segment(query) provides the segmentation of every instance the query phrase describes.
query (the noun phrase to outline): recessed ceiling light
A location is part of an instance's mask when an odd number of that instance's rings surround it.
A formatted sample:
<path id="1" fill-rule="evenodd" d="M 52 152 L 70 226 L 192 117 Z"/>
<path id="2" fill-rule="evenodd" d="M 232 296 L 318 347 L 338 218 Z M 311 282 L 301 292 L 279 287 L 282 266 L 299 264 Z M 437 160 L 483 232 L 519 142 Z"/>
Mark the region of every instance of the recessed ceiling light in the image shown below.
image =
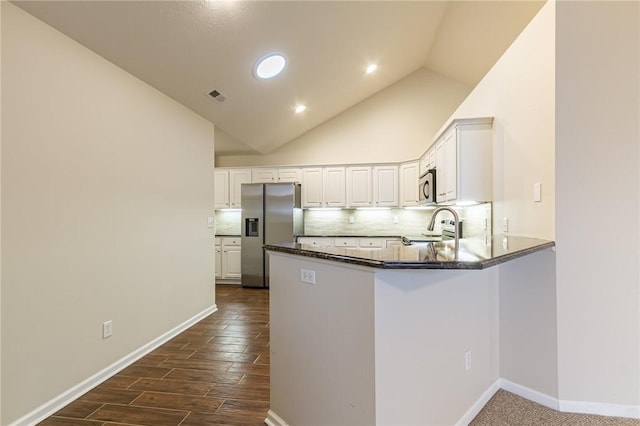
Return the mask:
<path id="1" fill-rule="evenodd" d="M 258 61 L 254 70 L 254 74 L 261 79 L 269 79 L 274 77 L 281 73 L 285 67 L 286 61 L 283 55 L 277 53 L 273 53 L 266 56 L 262 58 Z"/>
<path id="2" fill-rule="evenodd" d="M 377 64 L 370 64 L 366 69 L 366 73 L 369 74 L 373 73 L 377 68 L 378 67 Z"/>
<path id="3" fill-rule="evenodd" d="M 304 105 L 297 105 L 294 110 L 295 113 L 298 114 L 304 112 L 306 110 L 306 106 Z"/>

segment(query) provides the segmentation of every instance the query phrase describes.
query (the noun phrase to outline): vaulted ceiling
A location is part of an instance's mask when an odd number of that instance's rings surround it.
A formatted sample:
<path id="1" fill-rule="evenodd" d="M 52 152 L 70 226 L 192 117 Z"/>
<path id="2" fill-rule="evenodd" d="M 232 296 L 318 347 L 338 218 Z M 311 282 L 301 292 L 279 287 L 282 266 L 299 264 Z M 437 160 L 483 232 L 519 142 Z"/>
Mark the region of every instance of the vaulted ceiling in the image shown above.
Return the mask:
<path id="1" fill-rule="evenodd" d="M 167 1 L 15 1 L 15 4 L 214 123 L 216 127 L 216 155 L 268 153 L 415 71 L 424 67 L 472 87 L 476 85 L 543 5 L 543 1 L 248 1 L 235 0 Z M 260 80 L 252 75 L 256 60 L 271 52 L 283 52 L 289 61 L 282 74 L 270 80 Z M 223 103 L 216 103 L 207 94 L 215 88 L 227 98 Z M 378 63 L 378 71 L 367 76 L 365 69 L 369 63 Z M 303 114 L 293 114 L 293 108 L 301 102 L 308 107 Z"/>

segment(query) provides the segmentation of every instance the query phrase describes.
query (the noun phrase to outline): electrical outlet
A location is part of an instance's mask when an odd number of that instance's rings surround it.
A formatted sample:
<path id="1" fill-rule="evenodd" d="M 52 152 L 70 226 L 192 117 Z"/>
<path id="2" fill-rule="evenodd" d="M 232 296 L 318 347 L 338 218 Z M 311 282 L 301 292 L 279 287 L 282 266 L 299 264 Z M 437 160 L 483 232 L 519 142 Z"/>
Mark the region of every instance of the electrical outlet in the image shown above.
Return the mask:
<path id="1" fill-rule="evenodd" d="M 111 336 L 112 334 L 112 321 L 110 320 L 103 322 L 103 339 L 105 339 Z"/>
<path id="2" fill-rule="evenodd" d="M 509 228 L 509 219 L 505 217 L 504 219 L 503 217 L 503 232 L 508 232 Z"/>
<path id="3" fill-rule="evenodd" d="M 207 227 L 209 228 L 213 228 L 215 225 L 215 218 L 213 217 L 208 217 L 207 220 Z"/>
<path id="4" fill-rule="evenodd" d="M 355 223 L 355 219 L 353 215 L 350 215 L 349 218 L 349 223 L 351 224 Z"/>
<path id="5" fill-rule="evenodd" d="M 471 369 L 471 350 L 467 350 L 464 354 L 465 370 L 466 371 L 472 370 Z"/>
<path id="6" fill-rule="evenodd" d="M 301 281 L 305 283 L 314 284 L 316 283 L 315 274 L 315 270 L 301 269 Z"/>
<path id="7" fill-rule="evenodd" d="M 398 224 L 399 223 L 399 219 L 398 216 L 393 216 L 393 222 L 394 224 Z"/>

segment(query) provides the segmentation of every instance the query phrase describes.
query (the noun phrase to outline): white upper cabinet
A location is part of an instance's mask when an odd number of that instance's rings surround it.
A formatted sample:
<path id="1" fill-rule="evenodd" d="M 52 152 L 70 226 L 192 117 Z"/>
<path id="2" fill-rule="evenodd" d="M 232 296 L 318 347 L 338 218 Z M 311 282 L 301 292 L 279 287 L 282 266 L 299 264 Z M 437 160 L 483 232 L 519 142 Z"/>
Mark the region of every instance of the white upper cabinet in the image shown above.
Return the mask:
<path id="1" fill-rule="evenodd" d="M 454 128 L 445 134 L 444 141 L 444 186 L 445 200 L 447 201 L 456 200 L 457 196 L 457 176 L 458 172 L 457 167 L 457 141 L 456 136 L 457 130 Z"/>
<path id="2" fill-rule="evenodd" d="M 325 167 L 323 170 L 323 203 L 325 207 L 346 207 L 346 196 L 345 167 Z"/>
<path id="3" fill-rule="evenodd" d="M 418 182 L 420 174 L 419 166 L 419 162 L 401 164 L 400 169 L 399 200 L 401 206 L 415 206 L 419 204 L 419 199 Z"/>
<path id="4" fill-rule="evenodd" d="M 394 165 L 387 165 L 383 166 L 374 166 L 372 170 L 372 184 L 373 206 L 378 207 L 394 207 L 398 206 L 399 195 L 398 194 L 398 166 Z"/>
<path id="5" fill-rule="evenodd" d="M 483 118 L 479 119 L 469 119 L 455 120 L 436 143 L 435 147 L 436 159 L 436 169 L 437 203 L 443 203 L 474 201 L 479 202 L 492 201 L 492 122 L 493 118 Z"/>
<path id="6" fill-rule="evenodd" d="M 214 178 L 215 192 L 215 208 L 240 208 L 240 189 L 242 183 L 257 182 L 297 182 L 302 184 L 302 204 L 303 208 L 320 207 L 338 207 L 342 208 L 415 206 L 419 204 L 418 178 L 429 169 L 436 168 L 436 202 L 449 204 L 466 201 L 487 202 L 492 200 L 493 185 L 492 178 L 492 130 L 493 118 L 456 119 L 437 137 L 435 142 L 420 159 L 402 164 L 302 167 L 256 167 L 252 169 L 236 169 L 232 168 L 216 169 Z"/>
<path id="7" fill-rule="evenodd" d="M 224 170 L 218 171 L 217 169 L 214 173 L 214 208 L 217 209 L 229 208 L 229 170 Z"/>
<path id="8" fill-rule="evenodd" d="M 241 184 L 246 183 L 252 183 L 252 174 L 250 169 L 229 169 L 229 207 L 237 209 L 237 208 L 241 208 Z"/>
<path id="9" fill-rule="evenodd" d="M 323 207 L 323 172 L 321 167 L 314 167 L 312 168 L 302 168 L 302 207 Z"/>
<path id="10" fill-rule="evenodd" d="M 354 166 L 346 168 L 347 198 L 347 207 L 372 207 L 372 181 L 371 177 L 372 169 L 370 166 Z"/>
<path id="11" fill-rule="evenodd" d="M 445 151 L 444 140 L 440 139 L 436 144 L 434 149 L 435 153 L 436 183 L 436 202 L 442 202 L 446 200 L 445 169 L 446 160 L 445 159 Z"/>
<path id="12" fill-rule="evenodd" d="M 282 169 L 278 169 L 278 182 L 302 183 L 302 172 L 300 168 L 286 168 Z"/>
<path id="13" fill-rule="evenodd" d="M 252 183 L 272 183 L 278 181 L 278 170 L 271 168 L 258 168 L 252 170 Z"/>
<path id="14" fill-rule="evenodd" d="M 297 168 L 256 168 L 252 170 L 252 183 L 271 183 L 284 182 L 301 183 L 301 169 Z"/>

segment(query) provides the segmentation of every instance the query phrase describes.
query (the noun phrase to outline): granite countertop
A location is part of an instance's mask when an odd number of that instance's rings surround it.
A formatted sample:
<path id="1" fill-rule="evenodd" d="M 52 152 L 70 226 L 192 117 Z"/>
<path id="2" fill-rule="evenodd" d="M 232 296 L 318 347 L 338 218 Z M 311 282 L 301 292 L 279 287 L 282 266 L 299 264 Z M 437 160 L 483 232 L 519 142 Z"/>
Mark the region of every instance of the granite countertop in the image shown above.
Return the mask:
<path id="1" fill-rule="evenodd" d="M 264 246 L 267 250 L 372 267 L 387 269 L 482 269 L 512 260 L 535 252 L 554 247 L 556 243 L 548 240 L 508 235 L 495 235 L 489 241 L 473 238 L 461 239 L 456 259 L 453 240 L 448 240 L 432 242 L 423 242 L 383 249 L 371 249 L 328 247 L 323 247 L 294 243 L 286 243 Z"/>
<path id="2" fill-rule="evenodd" d="M 303 235 L 300 235 L 296 238 L 376 238 L 395 239 L 399 239 L 406 243 L 416 242 L 437 241 L 441 241 L 442 239 L 441 235 L 437 234 L 429 235 L 425 234 L 419 235 L 378 235 L 374 234 L 366 235 L 352 235 L 354 234 L 346 235 L 341 235 L 337 234 L 331 235 L 324 235 L 307 234 Z"/>

